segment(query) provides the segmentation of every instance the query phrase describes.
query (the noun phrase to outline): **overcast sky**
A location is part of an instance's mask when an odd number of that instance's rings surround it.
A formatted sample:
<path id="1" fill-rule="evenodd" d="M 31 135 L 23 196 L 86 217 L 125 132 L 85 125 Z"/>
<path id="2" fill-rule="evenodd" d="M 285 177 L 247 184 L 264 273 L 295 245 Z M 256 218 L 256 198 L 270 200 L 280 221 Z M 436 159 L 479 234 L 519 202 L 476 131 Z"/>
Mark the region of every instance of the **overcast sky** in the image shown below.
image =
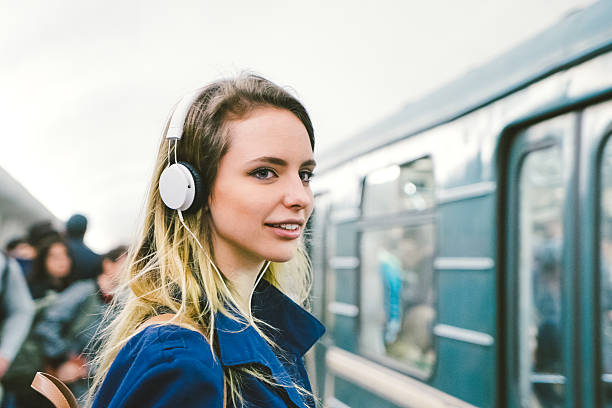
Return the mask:
<path id="1" fill-rule="evenodd" d="M 1 134 L 0 165 L 61 219 L 80 211 L 91 219 L 87 242 L 99 252 L 133 239 L 163 124 L 172 105 L 186 92 L 217 78 L 250 69 L 294 90 L 311 113 L 317 139 L 317 152 L 321 152 L 421 96 L 538 33 L 574 9 L 593 4 L 592 0 L 532 0 L 328 1 L 152 1 L 14 1 L 0 0 L 0 96 Z"/>

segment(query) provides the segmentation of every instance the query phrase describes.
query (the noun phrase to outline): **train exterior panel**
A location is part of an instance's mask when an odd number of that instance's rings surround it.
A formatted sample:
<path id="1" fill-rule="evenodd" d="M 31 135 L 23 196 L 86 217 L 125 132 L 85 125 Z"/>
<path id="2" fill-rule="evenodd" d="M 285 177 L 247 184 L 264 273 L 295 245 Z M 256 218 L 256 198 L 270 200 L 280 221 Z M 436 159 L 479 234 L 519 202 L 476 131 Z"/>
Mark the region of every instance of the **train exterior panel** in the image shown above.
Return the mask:
<path id="1" fill-rule="evenodd" d="M 612 265 L 612 147 L 607 147 L 612 123 L 612 3 L 605 0 L 572 15 L 526 43 L 356 136 L 343 146 L 320 157 L 320 170 L 313 184 L 317 203 L 312 223 L 311 253 L 315 272 L 313 307 L 329 330 L 314 354 L 316 387 L 330 407 L 612 407 L 612 274 L 607 265 Z"/>

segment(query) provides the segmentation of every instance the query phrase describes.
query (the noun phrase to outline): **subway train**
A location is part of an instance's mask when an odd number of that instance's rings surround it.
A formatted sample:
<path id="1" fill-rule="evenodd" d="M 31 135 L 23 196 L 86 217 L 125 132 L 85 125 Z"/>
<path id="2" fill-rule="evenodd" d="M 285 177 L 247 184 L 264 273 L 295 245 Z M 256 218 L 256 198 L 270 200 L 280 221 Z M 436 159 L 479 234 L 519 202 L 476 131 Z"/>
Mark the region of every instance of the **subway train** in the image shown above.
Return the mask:
<path id="1" fill-rule="evenodd" d="M 324 405 L 331 408 L 450 407 L 612 407 L 612 138 L 612 1 L 604 0 L 569 15 L 535 37 L 398 112 L 317 158 L 318 172 L 312 183 L 316 205 L 310 224 L 309 249 L 314 269 L 313 312 L 326 324 L 327 332 L 308 358 L 314 386 Z"/>

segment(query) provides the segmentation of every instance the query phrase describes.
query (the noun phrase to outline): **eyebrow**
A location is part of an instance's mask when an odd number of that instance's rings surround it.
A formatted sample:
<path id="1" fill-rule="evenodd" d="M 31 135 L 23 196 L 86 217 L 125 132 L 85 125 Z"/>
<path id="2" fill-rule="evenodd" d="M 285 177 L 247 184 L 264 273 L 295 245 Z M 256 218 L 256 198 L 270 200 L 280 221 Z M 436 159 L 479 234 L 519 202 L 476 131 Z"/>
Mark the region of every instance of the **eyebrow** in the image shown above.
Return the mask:
<path id="1" fill-rule="evenodd" d="M 262 156 L 262 157 L 257 158 L 250 161 L 251 162 L 264 162 L 272 164 L 274 164 L 282 166 L 287 166 L 287 162 L 284 160 L 279 158 L 266 156 Z M 301 164 L 301 168 L 303 166 L 316 166 L 316 163 L 314 159 L 310 159 L 306 161 L 305 161 Z"/>

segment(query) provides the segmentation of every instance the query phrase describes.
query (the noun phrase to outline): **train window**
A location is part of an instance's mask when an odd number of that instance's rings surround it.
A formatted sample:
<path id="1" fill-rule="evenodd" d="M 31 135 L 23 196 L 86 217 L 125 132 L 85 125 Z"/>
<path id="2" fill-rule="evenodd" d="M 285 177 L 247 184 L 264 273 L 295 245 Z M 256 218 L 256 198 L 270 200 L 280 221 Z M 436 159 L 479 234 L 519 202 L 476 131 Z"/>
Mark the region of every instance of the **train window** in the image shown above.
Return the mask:
<path id="1" fill-rule="evenodd" d="M 522 406 L 558 407 L 562 405 L 564 382 L 562 360 L 561 307 L 562 281 L 561 277 L 562 265 L 561 254 L 563 234 L 562 223 L 563 203 L 565 192 L 562 175 L 562 154 L 559 144 L 527 153 L 522 164 L 520 176 L 519 233 L 519 273 L 518 277 L 519 293 L 519 383 Z"/>
<path id="2" fill-rule="evenodd" d="M 394 165 L 374 172 L 366 177 L 362 205 L 362 212 L 364 216 L 377 216 L 404 211 L 429 209 L 434 206 L 433 185 L 433 171 L 431 158 L 425 157 L 400 166 Z"/>
<path id="3" fill-rule="evenodd" d="M 368 215 L 376 214 L 386 221 L 395 214 L 403 213 L 393 227 L 382 228 L 372 217 L 361 233 L 361 313 L 359 346 L 362 353 L 388 364 L 411 372 L 425 378 L 431 373 L 435 360 L 432 331 L 435 314 L 434 302 L 435 294 L 433 278 L 434 218 L 422 218 L 422 210 L 433 206 L 433 168 L 430 158 L 425 158 L 391 170 L 387 169 L 387 174 L 373 173 L 374 181 L 365 179 L 363 208 Z M 412 218 L 406 210 L 413 210 L 421 216 Z"/>
<path id="4" fill-rule="evenodd" d="M 605 394 L 607 397 L 606 403 L 612 403 L 612 143 L 609 138 L 603 152 L 601 168 L 601 183 L 600 250 L 600 272 L 601 328 L 602 379 L 605 385 Z"/>

